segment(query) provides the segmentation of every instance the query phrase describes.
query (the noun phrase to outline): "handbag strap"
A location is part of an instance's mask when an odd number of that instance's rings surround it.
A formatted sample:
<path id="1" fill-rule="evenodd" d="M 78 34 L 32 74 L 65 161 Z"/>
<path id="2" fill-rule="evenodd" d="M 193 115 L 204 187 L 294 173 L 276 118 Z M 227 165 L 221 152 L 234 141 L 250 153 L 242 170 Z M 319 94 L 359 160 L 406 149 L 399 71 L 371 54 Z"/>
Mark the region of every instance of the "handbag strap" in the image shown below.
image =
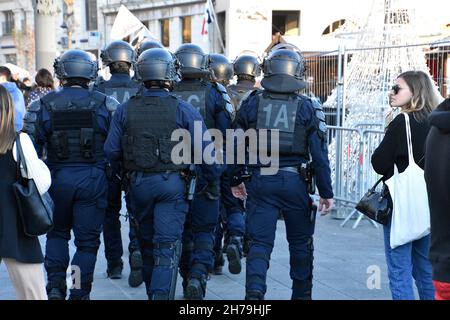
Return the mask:
<path id="1" fill-rule="evenodd" d="M 373 192 L 381 181 L 382 182 L 384 177 L 380 177 L 382 178 L 378 178 L 380 179 L 375 183 L 371 189 Z"/>
<path id="2" fill-rule="evenodd" d="M 411 130 L 410 126 L 409 117 L 407 113 L 403 113 L 403 114 L 405 118 L 406 134 L 407 138 L 408 154 L 408 163 L 414 162 L 413 153 L 412 143 L 411 134 Z"/>
<path id="3" fill-rule="evenodd" d="M 21 176 L 20 166 L 21 168 L 21 165 L 25 173 L 25 177 L 29 176 L 28 175 L 28 172 L 24 155 L 20 140 L 20 134 L 17 134 L 16 137 L 16 141 L 17 161 L 17 165 L 19 176 Z"/>

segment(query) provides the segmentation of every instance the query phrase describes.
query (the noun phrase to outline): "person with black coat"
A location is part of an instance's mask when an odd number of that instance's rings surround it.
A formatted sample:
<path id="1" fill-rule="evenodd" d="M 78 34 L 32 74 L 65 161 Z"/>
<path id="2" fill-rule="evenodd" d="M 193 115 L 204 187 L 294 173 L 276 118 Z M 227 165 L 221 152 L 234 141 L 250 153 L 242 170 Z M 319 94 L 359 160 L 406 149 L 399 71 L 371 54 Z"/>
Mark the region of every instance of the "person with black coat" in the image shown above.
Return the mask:
<path id="1" fill-rule="evenodd" d="M 421 300 L 434 300 L 434 289 L 431 274 L 431 265 L 428 259 L 428 252 L 430 240 L 430 235 L 394 248 L 390 247 L 391 220 L 384 228 L 385 255 L 388 268 L 388 276 L 393 300 L 415 300 L 412 280 L 414 279 Z M 414 161 L 423 169 L 424 144 L 429 130 L 427 118 L 433 109 L 438 105 L 440 97 L 435 88 L 430 77 L 422 71 L 407 71 L 398 76 L 389 96 L 391 106 L 401 108 L 401 112 L 409 116 Z M 399 114 L 388 126 L 384 138 L 372 156 L 372 166 L 377 173 L 383 176 L 383 180 L 389 179 L 394 174 L 394 165 L 396 165 L 400 173 L 406 170 L 408 166 L 408 152 L 406 130 L 406 121 L 403 114 Z"/>
<path id="2" fill-rule="evenodd" d="M 0 262 L 4 262 L 19 300 L 46 300 L 45 281 L 43 270 L 43 263 L 44 259 L 38 238 L 27 236 L 23 230 L 23 226 L 19 217 L 18 208 L 13 189 L 13 185 L 18 179 L 19 174 L 16 162 L 17 157 L 15 144 L 16 136 L 14 124 L 14 108 L 11 96 L 4 87 L 0 86 Z M 26 165 L 37 162 L 45 168 L 48 180 L 50 180 L 50 173 L 43 162 L 39 160 L 30 138 L 24 133 L 20 133 L 20 141 L 25 154 L 25 148 L 33 150 L 27 154 L 35 157 L 25 157 Z M 51 183 L 47 183 L 44 189 L 49 187 Z M 41 185 L 36 183 L 39 191 Z"/>
<path id="3" fill-rule="evenodd" d="M 450 194 L 450 96 L 435 109 L 429 117 L 431 128 L 426 141 L 425 164 L 425 179 L 427 184 L 427 188 L 431 219 L 431 242 L 429 256 L 432 266 L 433 272 L 432 276 L 436 292 L 435 296 L 437 300 L 450 300 Z"/>

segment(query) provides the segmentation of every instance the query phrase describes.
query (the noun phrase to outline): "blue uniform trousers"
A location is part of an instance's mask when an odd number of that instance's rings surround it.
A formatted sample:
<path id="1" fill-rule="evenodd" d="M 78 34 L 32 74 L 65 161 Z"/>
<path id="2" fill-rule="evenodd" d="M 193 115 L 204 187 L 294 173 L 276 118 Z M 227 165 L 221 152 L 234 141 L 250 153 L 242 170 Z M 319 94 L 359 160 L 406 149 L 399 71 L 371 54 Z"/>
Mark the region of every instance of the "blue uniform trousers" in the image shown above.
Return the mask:
<path id="1" fill-rule="evenodd" d="M 120 177 L 120 170 L 113 166 L 111 170 L 111 174 L 108 178 L 108 204 L 106 210 L 103 232 L 104 243 L 105 247 L 105 256 L 108 262 L 108 266 L 113 267 L 121 263 L 121 258 L 123 254 L 122 238 L 121 233 L 120 211 L 122 206 L 122 181 Z M 136 236 L 136 232 L 134 224 L 132 223 L 132 219 L 130 219 L 129 238 L 130 242 L 128 248 L 130 253 L 137 249 L 139 245 Z M 130 215 L 132 213 L 128 204 L 129 202 L 127 195 L 125 199 L 127 203 L 127 209 Z"/>
<path id="2" fill-rule="evenodd" d="M 266 294 L 266 278 L 270 257 L 274 244 L 278 214 L 281 210 L 284 218 L 290 255 L 290 276 L 293 281 L 293 298 L 301 298 L 310 296 L 312 279 L 313 259 L 313 237 L 315 222 L 315 213 L 312 209 L 312 201 L 307 192 L 306 185 L 299 175 L 291 172 L 281 171 L 272 176 L 262 176 L 257 168 L 253 173 L 250 183 L 246 184 L 248 189 L 247 212 L 247 229 L 250 245 L 246 263 L 246 291 L 256 291 Z"/>
<path id="3" fill-rule="evenodd" d="M 45 258 L 45 265 L 49 282 L 65 281 L 67 268 L 70 260 L 68 242 L 71 237 L 71 229 L 74 234 L 74 242 L 77 249 L 70 265 L 78 267 L 81 275 L 81 288 L 71 289 L 71 298 L 82 298 L 90 294 L 98 248 L 100 244 L 100 235 L 105 214 L 107 191 L 107 184 L 104 170 L 89 166 L 79 167 L 66 167 L 52 170 L 52 185 L 49 191 L 55 204 L 54 217 L 54 229 L 47 234 Z M 76 276 L 77 267 L 71 267 Z"/>
<path id="4" fill-rule="evenodd" d="M 175 286 L 174 277 L 177 271 L 180 252 L 176 252 L 181 246 L 181 239 L 185 220 L 188 210 L 188 204 L 185 198 L 185 182 L 177 171 L 167 173 L 157 173 L 147 174 L 137 173 L 135 177 L 131 178 L 129 194 L 130 202 L 139 226 L 139 240 L 143 261 L 143 268 L 142 272 L 148 296 L 153 299 L 158 296 L 168 296 L 172 286 Z"/>
<path id="5" fill-rule="evenodd" d="M 196 188 L 196 193 L 192 202 L 188 218 L 187 218 L 183 235 L 183 253 L 180 268 L 180 273 L 185 281 L 189 277 L 193 277 L 206 279 L 208 273 L 212 271 L 214 260 L 214 253 L 213 249 L 215 237 L 214 233 L 217 223 L 219 215 L 219 199 L 215 200 L 210 200 L 202 190 L 206 187 L 207 183 L 200 174 L 199 175 Z"/>

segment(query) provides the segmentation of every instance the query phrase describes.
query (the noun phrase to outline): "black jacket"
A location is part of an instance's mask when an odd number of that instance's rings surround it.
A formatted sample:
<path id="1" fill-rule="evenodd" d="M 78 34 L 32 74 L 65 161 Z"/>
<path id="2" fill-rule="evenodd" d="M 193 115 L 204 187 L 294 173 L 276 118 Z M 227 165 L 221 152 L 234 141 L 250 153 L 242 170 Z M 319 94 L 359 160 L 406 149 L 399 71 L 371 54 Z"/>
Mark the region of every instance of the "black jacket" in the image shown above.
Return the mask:
<path id="1" fill-rule="evenodd" d="M 17 181 L 16 163 L 10 150 L 5 154 L 0 154 L 0 258 L 11 258 L 23 263 L 41 263 L 44 261 L 38 237 L 29 237 L 25 235 L 22 224 L 19 217 L 16 201 L 13 190 L 13 183 Z"/>
<path id="2" fill-rule="evenodd" d="M 408 154 L 406 132 L 406 122 L 403 114 L 399 114 L 395 118 L 388 126 L 384 138 L 373 154 L 371 160 L 373 168 L 378 174 L 383 175 L 385 181 L 392 176 L 394 171 L 394 162 L 397 166 L 399 172 L 403 172 L 408 166 Z M 429 131 L 429 124 L 427 120 L 425 120 L 418 122 L 411 113 L 409 113 L 413 150 L 413 156 L 416 163 L 423 169 L 424 165 L 423 157 L 426 138 Z"/>
<path id="3" fill-rule="evenodd" d="M 433 268 L 433 279 L 442 282 L 450 282 L 450 99 L 447 99 L 434 110 L 429 117 L 431 128 L 426 143 L 425 168 L 425 178 L 427 185 L 428 196 L 431 216 L 431 241 L 429 257 Z"/>

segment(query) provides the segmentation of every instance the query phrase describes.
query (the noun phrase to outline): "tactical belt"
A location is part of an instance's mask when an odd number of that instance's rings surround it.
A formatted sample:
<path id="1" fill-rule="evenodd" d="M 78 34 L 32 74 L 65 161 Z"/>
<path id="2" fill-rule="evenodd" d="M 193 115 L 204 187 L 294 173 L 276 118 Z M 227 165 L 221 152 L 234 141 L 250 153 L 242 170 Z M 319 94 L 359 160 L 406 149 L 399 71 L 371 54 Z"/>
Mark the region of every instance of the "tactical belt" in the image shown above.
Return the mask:
<path id="1" fill-rule="evenodd" d="M 290 172 L 292 173 L 299 174 L 298 169 L 299 168 L 295 167 L 289 166 L 291 167 L 282 167 L 278 169 L 281 171 Z"/>
<path id="2" fill-rule="evenodd" d="M 149 172 L 135 171 L 138 172 L 142 172 L 142 176 L 145 177 L 152 176 L 156 174 L 167 174 L 179 172 L 183 169 L 179 169 L 181 170 L 169 170 L 159 171 Z"/>

